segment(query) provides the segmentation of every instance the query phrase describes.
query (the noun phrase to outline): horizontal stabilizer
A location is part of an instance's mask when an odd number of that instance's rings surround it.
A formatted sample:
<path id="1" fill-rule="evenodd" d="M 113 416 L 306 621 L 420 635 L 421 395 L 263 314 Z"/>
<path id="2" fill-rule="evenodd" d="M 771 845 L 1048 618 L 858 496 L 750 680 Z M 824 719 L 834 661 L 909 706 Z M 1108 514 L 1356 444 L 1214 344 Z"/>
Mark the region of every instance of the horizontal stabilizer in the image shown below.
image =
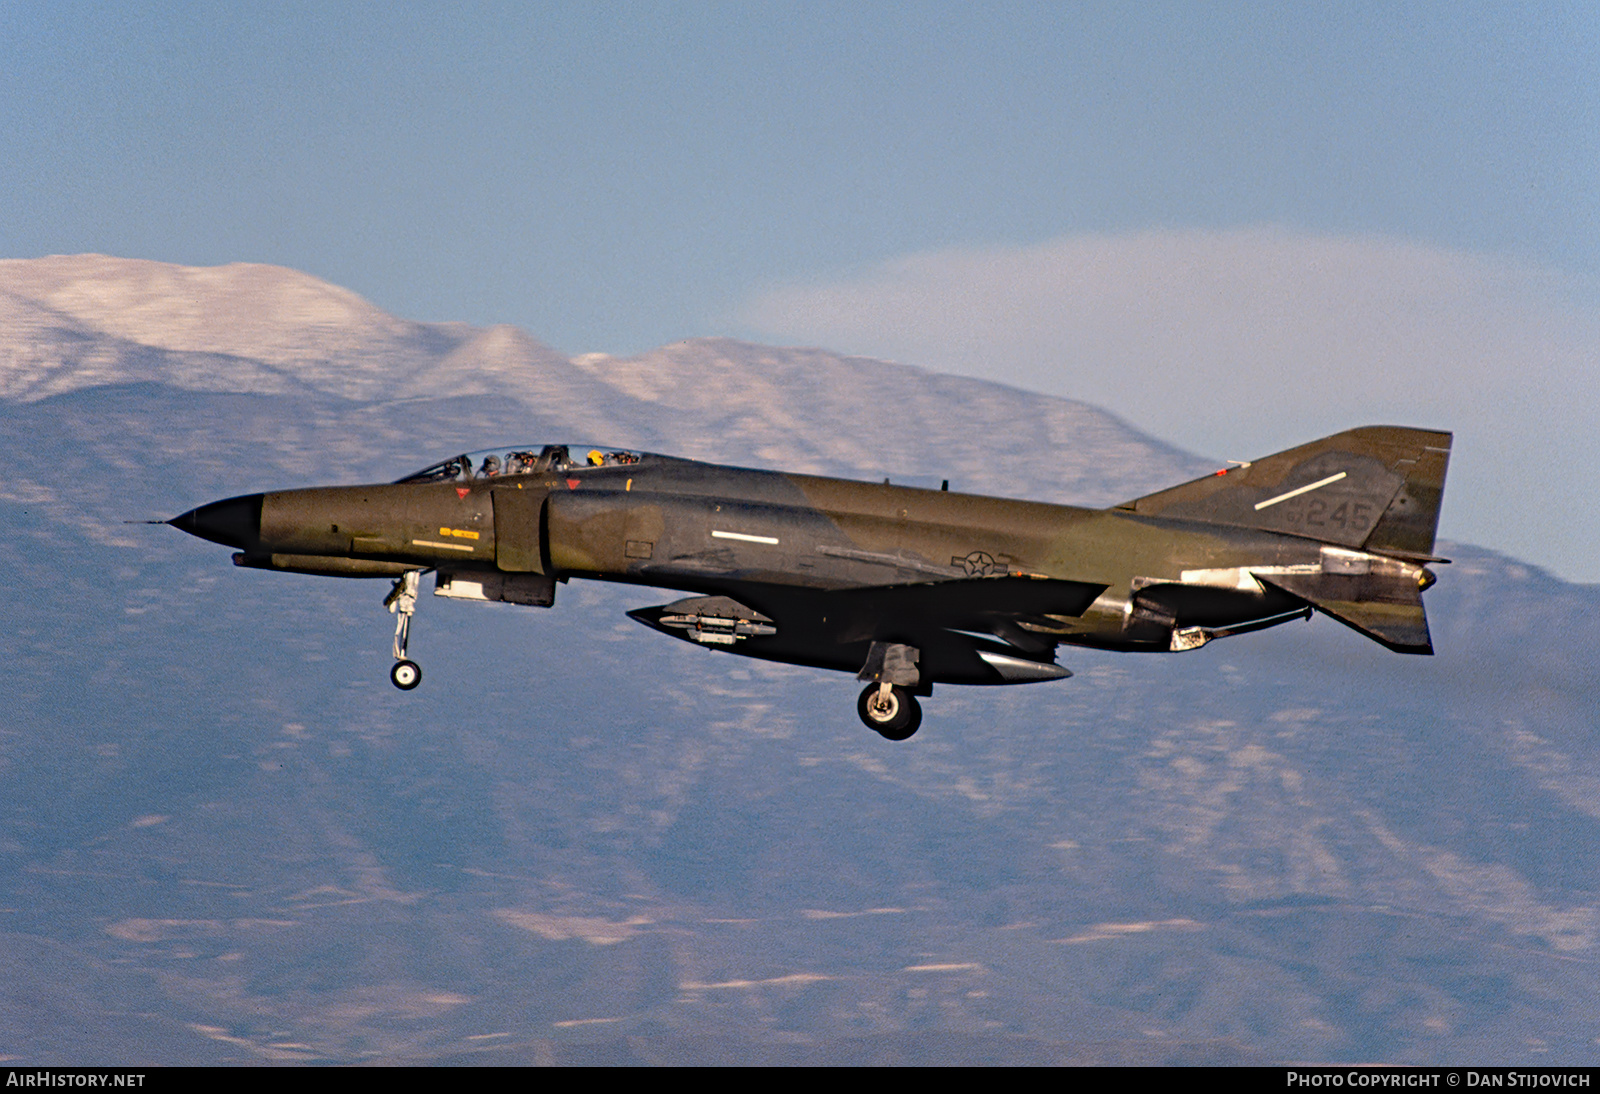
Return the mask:
<path id="1" fill-rule="evenodd" d="M 1253 574 L 1258 580 L 1304 600 L 1318 611 L 1354 629 L 1395 652 L 1428 655 L 1433 653 L 1420 587 L 1413 581 L 1403 578 L 1375 575 L 1307 574 Z"/>

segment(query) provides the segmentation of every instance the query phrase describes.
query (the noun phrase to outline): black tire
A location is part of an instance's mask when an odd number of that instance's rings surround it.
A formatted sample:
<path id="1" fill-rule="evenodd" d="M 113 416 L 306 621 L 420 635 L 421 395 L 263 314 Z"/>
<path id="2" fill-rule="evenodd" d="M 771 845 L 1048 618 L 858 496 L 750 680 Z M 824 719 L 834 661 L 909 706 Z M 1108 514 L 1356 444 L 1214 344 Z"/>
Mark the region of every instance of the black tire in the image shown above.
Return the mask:
<path id="1" fill-rule="evenodd" d="M 885 702 L 881 706 L 878 701 L 880 685 L 875 683 L 870 685 L 862 692 L 858 702 L 858 713 L 863 723 L 888 740 L 903 741 L 915 734 L 921 724 L 922 712 L 916 698 L 904 687 L 892 686 Z"/>
<path id="2" fill-rule="evenodd" d="M 390 674 L 392 683 L 401 690 L 408 691 L 414 689 L 421 683 L 422 671 L 418 664 L 408 659 L 402 659 L 395 662 Z"/>

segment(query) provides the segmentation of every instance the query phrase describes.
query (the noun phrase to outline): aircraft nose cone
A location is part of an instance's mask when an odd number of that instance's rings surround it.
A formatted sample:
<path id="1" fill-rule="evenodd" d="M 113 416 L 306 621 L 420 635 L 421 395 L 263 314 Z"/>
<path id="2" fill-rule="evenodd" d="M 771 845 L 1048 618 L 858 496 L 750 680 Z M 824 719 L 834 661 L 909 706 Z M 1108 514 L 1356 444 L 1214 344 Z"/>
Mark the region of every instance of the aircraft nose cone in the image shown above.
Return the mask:
<path id="1" fill-rule="evenodd" d="M 247 550 L 259 544 L 263 494 L 253 494 L 210 503 L 189 511 L 166 522 L 170 525 L 197 537 L 221 544 Z"/>

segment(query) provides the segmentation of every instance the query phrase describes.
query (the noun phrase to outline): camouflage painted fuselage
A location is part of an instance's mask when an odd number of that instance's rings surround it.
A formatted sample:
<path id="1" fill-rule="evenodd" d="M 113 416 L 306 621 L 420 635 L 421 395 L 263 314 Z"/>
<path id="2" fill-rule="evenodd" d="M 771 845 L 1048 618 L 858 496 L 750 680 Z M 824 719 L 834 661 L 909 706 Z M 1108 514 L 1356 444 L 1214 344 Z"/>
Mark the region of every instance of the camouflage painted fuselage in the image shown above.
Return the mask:
<path id="1" fill-rule="evenodd" d="M 463 456 L 399 483 L 274 492 L 212 503 L 173 520 L 180 529 L 240 548 L 238 564 L 336 576 L 395 576 L 417 569 L 435 570 L 440 595 L 549 606 L 557 582 L 583 578 L 684 590 L 692 599 L 629 614 L 664 633 L 754 657 L 857 672 L 878 643 L 918 650 L 921 693 L 934 682 L 984 684 L 1059 678 L 1053 655 L 1058 644 L 1155 651 L 1190 649 L 1216 637 L 1286 621 L 1316 608 L 1400 652 L 1430 651 L 1420 593 L 1433 580 L 1428 571 L 1449 443 L 1449 434 L 1368 426 L 1119 506 L 1100 510 L 706 464 L 662 456 L 596 451 L 589 466 L 555 446 L 480 461 Z"/>

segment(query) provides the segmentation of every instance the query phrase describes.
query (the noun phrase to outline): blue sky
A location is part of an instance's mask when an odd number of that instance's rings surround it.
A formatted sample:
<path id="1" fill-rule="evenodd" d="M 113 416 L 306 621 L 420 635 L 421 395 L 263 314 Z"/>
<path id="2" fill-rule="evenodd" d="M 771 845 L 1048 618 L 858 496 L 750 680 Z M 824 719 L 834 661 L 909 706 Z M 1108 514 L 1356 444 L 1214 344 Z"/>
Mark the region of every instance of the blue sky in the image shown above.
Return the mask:
<path id="1" fill-rule="evenodd" d="M 1555 434 L 1569 439 L 1537 457 L 1567 497 L 1600 471 L 1578 437 L 1599 424 L 1600 287 L 1600 9 L 1591 4 L 1090 4 L 160 5 L 11 2 L 0 6 L 0 257 L 91 251 L 201 265 L 250 260 L 293 266 L 347 287 L 405 318 L 516 324 L 565 352 L 634 352 L 687 336 L 723 334 L 878 354 L 1098 402 L 1170 440 L 1218 457 L 1244 458 L 1378 416 L 1459 431 L 1444 529 L 1587 580 L 1600 580 L 1592 517 L 1497 472 Z"/>

